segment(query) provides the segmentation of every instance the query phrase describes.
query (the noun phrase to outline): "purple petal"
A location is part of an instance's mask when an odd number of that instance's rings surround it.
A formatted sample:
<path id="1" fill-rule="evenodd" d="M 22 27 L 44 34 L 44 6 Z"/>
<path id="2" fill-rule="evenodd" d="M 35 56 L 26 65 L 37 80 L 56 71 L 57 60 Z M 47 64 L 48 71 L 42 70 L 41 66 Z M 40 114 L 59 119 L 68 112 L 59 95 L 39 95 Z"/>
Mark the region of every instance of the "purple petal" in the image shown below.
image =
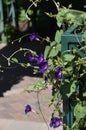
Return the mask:
<path id="1" fill-rule="evenodd" d="M 37 59 L 37 63 L 39 66 L 40 62 L 41 64 L 44 59 L 43 53 L 42 55 L 41 53 Z"/>
<path id="2" fill-rule="evenodd" d="M 39 39 L 38 38 L 38 33 L 32 33 L 29 37 L 31 42 L 32 41 Z"/>
<path id="3" fill-rule="evenodd" d="M 35 60 L 35 56 L 34 56 L 31 54 L 29 54 L 29 60 L 31 61 Z"/>
<path id="4" fill-rule="evenodd" d="M 57 79 L 61 79 L 62 77 L 62 68 L 61 67 L 57 67 L 55 71 L 55 75 Z"/>
<path id="5" fill-rule="evenodd" d="M 44 60 L 39 66 L 39 71 L 43 73 L 44 72 L 48 69 L 48 64 L 47 60 Z"/>
<path id="6" fill-rule="evenodd" d="M 27 114 L 27 113 L 32 111 L 32 109 L 30 105 L 27 105 L 25 108 L 25 114 Z"/>
<path id="7" fill-rule="evenodd" d="M 56 128 L 60 126 L 61 124 L 61 119 L 57 117 L 52 117 L 50 123 L 50 127 Z"/>

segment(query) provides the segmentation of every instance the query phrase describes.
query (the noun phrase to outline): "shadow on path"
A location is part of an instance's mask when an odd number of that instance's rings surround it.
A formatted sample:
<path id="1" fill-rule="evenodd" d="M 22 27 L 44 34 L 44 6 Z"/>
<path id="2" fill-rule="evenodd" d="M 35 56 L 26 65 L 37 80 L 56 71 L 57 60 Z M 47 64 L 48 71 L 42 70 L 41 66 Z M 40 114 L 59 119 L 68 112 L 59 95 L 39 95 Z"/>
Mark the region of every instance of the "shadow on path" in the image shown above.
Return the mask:
<path id="1" fill-rule="evenodd" d="M 33 71 L 32 68 L 25 68 L 18 65 L 15 65 L 11 67 L 13 68 L 9 67 L 8 69 L 8 64 L 6 59 L 2 56 L 2 54 L 7 57 L 9 57 L 13 52 L 17 50 L 21 47 L 28 48 L 33 50 L 37 50 L 36 51 L 38 54 L 42 52 L 43 54 L 46 43 L 42 44 L 41 44 L 37 42 L 22 41 L 21 43 L 9 44 L 0 50 L 0 65 L 5 66 L 5 69 L 4 67 L 3 72 L 0 72 L 0 96 L 3 96 L 3 93 L 6 91 L 11 89 L 12 85 L 17 84 L 22 80 L 23 76 L 33 76 L 31 77 L 36 76 L 37 78 L 37 76 L 41 77 L 43 75 L 41 74 L 37 75 L 33 75 Z M 24 57 L 22 51 L 20 54 L 19 52 L 16 56 L 19 60 L 20 61 L 26 63 L 28 62 L 28 56 Z"/>

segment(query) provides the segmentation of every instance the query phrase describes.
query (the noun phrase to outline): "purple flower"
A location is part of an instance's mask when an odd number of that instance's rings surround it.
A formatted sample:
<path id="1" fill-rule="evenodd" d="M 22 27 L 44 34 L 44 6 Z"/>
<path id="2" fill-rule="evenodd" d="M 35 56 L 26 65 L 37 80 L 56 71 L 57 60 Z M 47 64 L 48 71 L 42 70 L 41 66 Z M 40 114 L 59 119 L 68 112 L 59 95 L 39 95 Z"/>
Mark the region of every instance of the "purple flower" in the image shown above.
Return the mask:
<path id="1" fill-rule="evenodd" d="M 61 67 L 57 67 L 55 71 L 56 80 L 57 78 L 58 80 L 62 78 L 62 68 Z"/>
<path id="2" fill-rule="evenodd" d="M 32 109 L 30 105 L 27 105 L 25 108 L 25 114 L 27 114 L 27 113 L 32 111 Z"/>
<path id="3" fill-rule="evenodd" d="M 37 59 L 37 64 L 39 65 L 44 61 L 44 57 L 42 53 L 41 53 Z"/>
<path id="4" fill-rule="evenodd" d="M 39 65 L 39 71 L 43 73 L 44 72 L 48 69 L 48 64 L 47 60 L 44 59 Z"/>
<path id="5" fill-rule="evenodd" d="M 32 61 L 36 60 L 36 56 L 34 56 L 31 54 L 29 54 L 29 60 Z"/>
<path id="6" fill-rule="evenodd" d="M 60 126 L 61 124 L 61 119 L 57 117 L 52 117 L 50 121 L 50 127 L 56 128 Z"/>
<path id="7" fill-rule="evenodd" d="M 36 56 L 31 55 L 33 54 L 29 54 L 29 60 L 32 61 L 36 61 L 36 63 L 38 66 L 39 67 L 39 71 L 43 73 L 44 72 L 47 70 L 48 67 L 48 63 L 46 59 L 45 61 L 43 54 L 40 54 L 38 57 Z"/>
<path id="8" fill-rule="evenodd" d="M 38 40 L 38 34 L 37 33 L 33 33 L 29 36 L 30 40 L 31 41 Z"/>

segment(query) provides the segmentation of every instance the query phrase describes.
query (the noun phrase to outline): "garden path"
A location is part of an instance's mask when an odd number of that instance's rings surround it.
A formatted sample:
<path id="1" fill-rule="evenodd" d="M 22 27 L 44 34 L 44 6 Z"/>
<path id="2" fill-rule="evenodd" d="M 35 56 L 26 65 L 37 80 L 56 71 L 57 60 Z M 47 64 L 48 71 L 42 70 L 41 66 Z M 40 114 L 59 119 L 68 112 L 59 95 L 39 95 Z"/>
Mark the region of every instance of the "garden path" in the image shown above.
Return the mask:
<path id="1" fill-rule="evenodd" d="M 50 98 L 51 94 L 51 88 L 44 90 L 39 94 L 39 98 L 38 98 L 36 93 L 31 93 L 23 92 L 23 90 L 27 87 L 31 88 L 32 84 L 39 80 L 42 80 L 42 76 L 40 75 L 32 75 L 32 71 L 30 68 L 29 70 L 19 67 L 12 69 L 4 69 L 4 73 L 0 72 L 0 130 L 17 130 L 21 129 L 22 130 L 26 130 L 23 128 L 30 129 L 39 130 L 47 130 L 47 128 L 45 129 L 45 126 L 43 128 L 39 129 L 37 128 L 40 127 L 43 123 L 45 124 L 45 119 L 49 125 L 52 111 L 52 107 L 49 107 L 48 104 L 48 99 Z M 22 46 L 20 45 L 14 45 L 14 47 L 7 45 L 7 47 L 4 45 L 2 45 L 2 48 L 0 45 L 0 64 L 5 65 L 3 64 L 7 65 L 7 63 L 6 59 L 3 58 L 2 55 L 3 54 L 8 57 L 12 52 L 10 51 L 14 51 L 18 47 Z M 35 113 L 28 113 L 26 116 L 24 111 L 27 104 L 31 105 L 32 109 L 33 109 L 37 112 Z M 24 44 L 22 45 L 27 46 L 28 45 Z M 35 123 L 39 123 L 41 125 L 39 125 Z M 39 104 L 40 102 L 40 107 L 39 109 Z M 40 108 L 41 108 L 41 112 L 40 113 Z M 31 121 L 32 123 L 32 124 L 30 123 Z M 60 130 L 60 128 L 57 129 Z M 39 103 L 38 102 L 39 99 Z"/>
<path id="2" fill-rule="evenodd" d="M 42 78 L 30 77 L 26 76 L 22 78 L 22 82 L 21 80 L 18 84 L 12 86 L 11 89 L 12 90 L 9 90 L 3 93 L 3 97 L 0 97 L 0 118 L 14 119 L 19 120 L 27 120 L 41 122 L 39 121 L 44 122 L 43 118 L 40 112 L 39 107 L 38 100 L 40 100 L 40 103 L 41 109 L 46 120 L 49 121 L 51 112 L 52 112 L 52 108 L 49 108 L 48 105 L 48 100 L 51 94 L 50 91 L 51 91 L 49 87 L 48 89 L 42 91 L 39 95 L 39 99 L 37 99 L 37 94 L 35 93 L 31 93 L 23 92 L 23 90 L 27 87 L 31 88 L 31 85 L 37 81 L 38 80 L 42 80 Z M 26 115 L 25 115 L 24 111 L 25 107 L 28 104 L 30 104 L 32 107 L 37 113 L 38 114 L 34 113 L 30 113 Z"/>

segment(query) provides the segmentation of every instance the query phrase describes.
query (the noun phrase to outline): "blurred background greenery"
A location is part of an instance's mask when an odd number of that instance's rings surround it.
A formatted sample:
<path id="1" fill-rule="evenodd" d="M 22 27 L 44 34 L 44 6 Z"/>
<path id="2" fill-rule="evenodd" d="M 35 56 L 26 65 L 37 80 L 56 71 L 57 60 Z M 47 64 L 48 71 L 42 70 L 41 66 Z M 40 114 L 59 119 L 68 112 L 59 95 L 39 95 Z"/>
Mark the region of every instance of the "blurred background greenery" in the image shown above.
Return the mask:
<path id="1" fill-rule="evenodd" d="M 43 37 L 47 35 L 48 36 L 52 38 L 53 38 L 57 29 L 56 20 L 53 18 L 48 17 L 44 12 L 48 12 L 53 14 L 57 13 L 57 10 L 52 0 L 40 0 L 40 1 L 37 6 L 38 7 L 32 6 L 31 8 L 28 12 L 28 15 L 31 19 L 29 22 L 26 17 L 26 12 L 28 8 L 31 4 L 32 3 L 31 1 L 33 0 L 4 0 L 2 1 L 3 5 L 3 10 L 2 9 L 0 13 L 3 11 L 3 15 L 4 19 L 3 20 L 4 24 L 5 40 L 8 42 L 10 42 L 18 37 L 23 35 L 27 33 L 36 32 L 37 32 Z M 80 10 L 85 11 L 85 10 L 84 6 L 86 5 L 86 1 L 84 0 L 56 0 L 56 2 L 60 2 L 61 6 L 64 5 L 62 6 L 68 7 L 69 4 L 72 4 L 72 8 Z M 12 6 L 12 10 L 14 10 L 15 16 L 15 18 L 12 17 L 12 15 L 10 15 L 10 12 L 11 4 L 13 2 L 14 9 Z M 14 26 L 13 27 L 12 20 L 12 19 L 16 19 L 15 20 L 16 25 Z"/>

